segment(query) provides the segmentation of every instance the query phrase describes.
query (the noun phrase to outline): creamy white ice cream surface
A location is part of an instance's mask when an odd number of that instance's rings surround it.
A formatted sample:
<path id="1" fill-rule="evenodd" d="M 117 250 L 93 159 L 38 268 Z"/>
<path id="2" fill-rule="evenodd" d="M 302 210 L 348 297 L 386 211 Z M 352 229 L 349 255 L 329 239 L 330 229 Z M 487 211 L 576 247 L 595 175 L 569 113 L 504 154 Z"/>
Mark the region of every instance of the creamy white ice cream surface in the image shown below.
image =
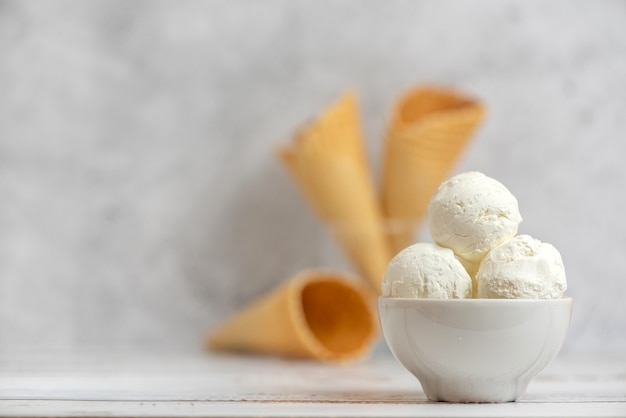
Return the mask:
<path id="1" fill-rule="evenodd" d="M 476 297 L 477 291 L 477 285 L 475 277 L 479 267 L 481 263 L 477 262 L 472 262 L 464 259 L 460 257 L 456 256 L 467 272 L 470 277 L 472 281 L 472 297 Z"/>
<path id="2" fill-rule="evenodd" d="M 476 274 L 477 289 L 477 298 L 518 298 L 522 299 L 535 298 L 560 298 L 567 288 L 565 272 L 561 256 L 557 249 L 548 243 L 544 243 L 527 235 L 519 235 L 493 249 L 484 257 Z"/>
<path id="3" fill-rule="evenodd" d="M 515 236 L 522 219 L 518 206 L 518 201 L 508 189 L 498 181 L 479 172 L 466 172 L 453 177 L 442 184 L 431 199 L 428 211 L 428 222 L 431 234 L 435 242 L 441 246 L 452 249 L 458 256 L 474 263 L 480 262 L 487 252 L 498 245 Z"/>
<path id="4" fill-rule="evenodd" d="M 447 299 L 470 298 L 472 294 L 472 280 L 463 266 L 451 250 L 431 243 L 417 243 L 406 248 L 395 256 L 389 264 L 382 282 L 382 292 L 384 297 L 411 298 L 424 298 Z"/>

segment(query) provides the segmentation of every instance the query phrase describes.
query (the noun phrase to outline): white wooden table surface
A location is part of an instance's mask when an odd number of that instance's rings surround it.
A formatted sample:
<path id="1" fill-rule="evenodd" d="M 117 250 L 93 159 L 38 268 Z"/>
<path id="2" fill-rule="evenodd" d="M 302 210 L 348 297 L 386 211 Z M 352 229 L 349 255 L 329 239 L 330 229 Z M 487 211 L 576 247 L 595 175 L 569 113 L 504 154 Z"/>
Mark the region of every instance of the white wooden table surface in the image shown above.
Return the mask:
<path id="1" fill-rule="evenodd" d="M 489 417 L 498 416 L 521 417 L 626 417 L 626 356 L 560 356 L 543 372 L 532 381 L 523 399 L 515 403 L 497 404 L 457 404 L 435 403 L 427 401 L 417 380 L 398 365 L 392 357 L 380 353 L 365 362 L 345 366 L 327 365 L 302 361 L 291 361 L 269 358 L 201 353 L 193 354 L 91 353 L 87 354 L 15 352 L 0 354 L 0 416 L 228 416 L 385 417 Z"/>

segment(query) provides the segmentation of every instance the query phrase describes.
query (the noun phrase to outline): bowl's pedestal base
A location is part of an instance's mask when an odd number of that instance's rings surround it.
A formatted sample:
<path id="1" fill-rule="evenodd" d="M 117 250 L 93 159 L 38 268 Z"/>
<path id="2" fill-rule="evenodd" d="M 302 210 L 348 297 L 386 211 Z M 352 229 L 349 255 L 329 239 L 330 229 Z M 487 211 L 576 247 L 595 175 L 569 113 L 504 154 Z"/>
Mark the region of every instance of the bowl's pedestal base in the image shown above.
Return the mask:
<path id="1" fill-rule="evenodd" d="M 429 400 L 436 401 L 463 403 L 491 403 L 512 402 L 518 400 L 524 393 L 529 382 L 513 381 L 503 381 L 497 380 L 487 381 L 484 379 L 450 380 L 438 379 L 429 379 L 423 377 L 419 379 L 425 393 Z"/>

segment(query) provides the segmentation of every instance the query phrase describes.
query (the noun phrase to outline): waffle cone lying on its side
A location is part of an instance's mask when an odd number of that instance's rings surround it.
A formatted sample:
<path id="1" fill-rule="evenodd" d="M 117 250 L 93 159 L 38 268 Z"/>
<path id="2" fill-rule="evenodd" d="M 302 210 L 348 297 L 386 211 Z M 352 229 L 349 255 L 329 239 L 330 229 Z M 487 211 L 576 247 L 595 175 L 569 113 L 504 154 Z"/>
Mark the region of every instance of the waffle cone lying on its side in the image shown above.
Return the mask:
<path id="1" fill-rule="evenodd" d="M 319 217 L 329 226 L 335 238 L 358 270 L 360 274 L 369 280 L 379 294 L 381 280 L 391 256 L 383 221 L 382 212 L 371 177 L 360 130 L 355 96 L 351 94 L 345 94 L 314 121 L 299 132 L 291 145 L 278 150 L 280 158 Z"/>
<path id="2" fill-rule="evenodd" d="M 354 360 L 362 357 L 368 353 L 377 336 L 378 330 L 374 307 L 374 295 L 370 289 L 338 273 L 311 270 L 298 274 L 276 290 L 248 306 L 228 320 L 209 336 L 208 344 L 212 349 L 244 351 L 303 358 L 311 358 L 324 361 L 337 362 Z"/>
<path id="3" fill-rule="evenodd" d="M 383 205 L 393 254 L 397 253 L 412 243 L 416 228 L 425 217 L 429 201 L 437 188 L 449 174 L 484 115 L 484 108 L 479 102 L 456 92 L 439 88 L 423 87 L 411 91 L 400 100 L 394 111 L 392 122 L 386 139 L 382 192 Z"/>

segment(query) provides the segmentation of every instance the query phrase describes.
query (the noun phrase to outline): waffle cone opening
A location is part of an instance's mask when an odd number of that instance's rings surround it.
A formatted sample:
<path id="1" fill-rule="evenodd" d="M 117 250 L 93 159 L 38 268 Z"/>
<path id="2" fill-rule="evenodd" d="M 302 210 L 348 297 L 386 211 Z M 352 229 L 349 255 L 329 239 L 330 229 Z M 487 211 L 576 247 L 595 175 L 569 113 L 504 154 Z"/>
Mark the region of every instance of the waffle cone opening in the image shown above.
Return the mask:
<path id="1" fill-rule="evenodd" d="M 368 345 L 376 331 L 376 327 L 371 309 L 361 294 L 353 288 L 339 281 L 330 279 L 326 280 L 317 280 L 305 284 L 301 292 L 302 313 L 307 324 L 314 337 L 321 345 L 335 356 L 340 357 L 361 350 Z"/>
<path id="2" fill-rule="evenodd" d="M 471 99 L 463 97 L 453 92 L 434 87 L 424 87 L 410 92 L 399 104 L 397 111 L 397 120 L 406 124 L 414 123 L 425 117 L 432 115 L 437 115 L 441 112 L 452 112 L 462 110 L 471 107 L 475 104 Z"/>

